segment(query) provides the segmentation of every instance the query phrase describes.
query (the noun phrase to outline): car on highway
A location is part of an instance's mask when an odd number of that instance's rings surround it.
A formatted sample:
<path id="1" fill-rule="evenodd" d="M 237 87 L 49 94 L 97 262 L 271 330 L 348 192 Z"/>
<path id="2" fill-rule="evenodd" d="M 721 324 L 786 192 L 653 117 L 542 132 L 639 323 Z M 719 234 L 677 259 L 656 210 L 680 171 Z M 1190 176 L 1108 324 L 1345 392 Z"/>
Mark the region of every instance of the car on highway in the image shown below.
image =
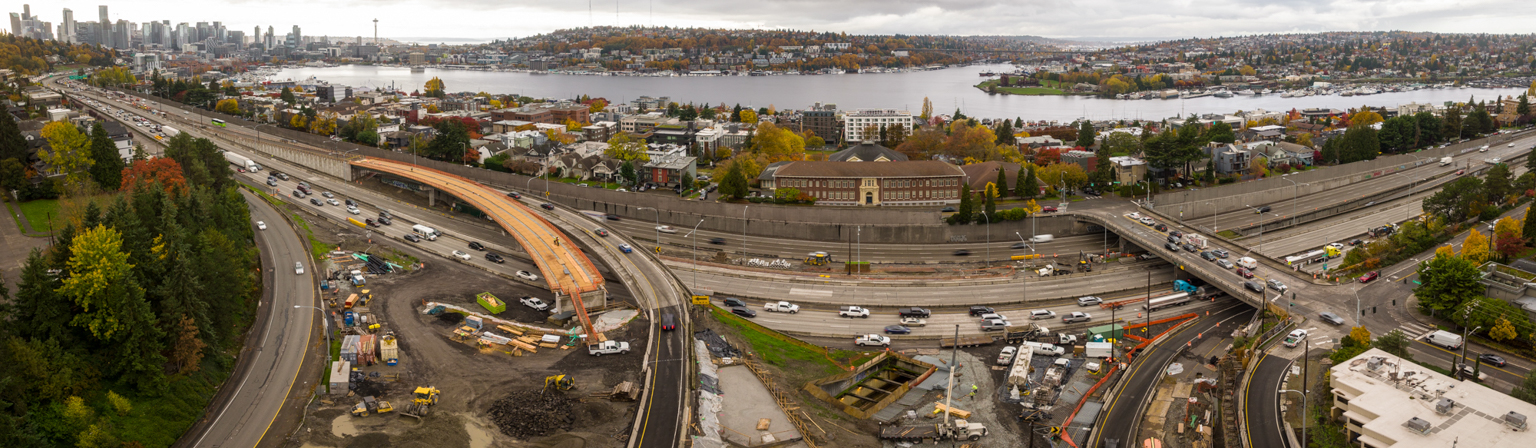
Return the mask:
<path id="1" fill-rule="evenodd" d="M 452 255 L 457 258 L 467 261 L 469 261 L 471 258 L 470 254 L 462 251 L 457 250 L 453 250 Z"/>
<path id="2" fill-rule="evenodd" d="M 884 328 L 884 332 L 887 334 L 901 334 L 903 335 L 911 333 L 911 329 L 905 326 L 901 325 L 889 325 Z"/>
<path id="3" fill-rule="evenodd" d="M 277 182 L 276 178 L 272 177 L 268 177 L 266 181 L 266 184 L 270 186 L 277 186 Z"/>
<path id="4" fill-rule="evenodd" d="M 302 263 L 303 262 L 296 262 L 295 265 L 295 273 L 298 274 L 304 274 L 304 267 Z"/>
<path id="5" fill-rule="evenodd" d="M 1201 257 L 1209 261 L 1216 261 L 1219 259 L 1213 252 L 1209 251 L 1204 251 L 1200 253 Z"/>
<path id="6" fill-rule="evenodd" d="M 1125 215 L 1126 217 L 1134 220 L 1138 220 L 1143 217 L 1138 213 L 1140 212 L 1133 212 Z"/>
<path id="7" fill-rule="evenodd" d="M 620 251 L 627 254 L 633 252 L 633 248 L 630 245 L 626 244 L 620 244 L 618 247 Z"/>
<path id="8" fill-rule="evenodd" d="M 297 190 L 293 190 L 292 195 L 296 198 L 304 198 L 304 194 Z"/>
<path id="9" fill-rule="evenodd" d="M 1266 206 L 1255 207 L 1256 214 L 1260 214 L 1269 212 L 1271 211 L 1271 207 L 1266 205 Z"/>
<path id="10" fill-rule="evenodd" d="M 1483 363 L 1503 368 L 1507 366 L 1507 361 L 1502 357 L 1498 355 L 1489 353 L 1483 353 L 1478 356 L 1478 360 Z"/>
<path id="11" fill-rule="evenodd" d="M 980 326 L 981 331 L 999 331 L 1004 330 L 1012 324 L 1009 321 L 1000 319 L 990 319 L 981 321 Z"/>
<path id="12" fill-rule="evenodd" d="M 470 241 L 467 246 L 472 250 L 481 251 L 485 251 L 486 247 L 481 243 L 474 241 Z"/>
<path id="13" fill-rule="evenodd" d="M 662 322 L 661 327 L 663 331 L 672 331 L 676 329 L 675 316 L 671 313 L 664 313 L 662 317 Z"/>
<path id="14" fill-rule="evenodd" d="M 1011 364 L 1016 355 L 1018 348 L 1010 345 L 1005 347 L 1001 350 L 997 359 L 997 365 L 1006 365 Z"/>
<path id="15" fill-rule="evenodd" d="M 913 317 L 928 318 L 931 316 L 931 312 L 927 309 L 916 307 L 912 307 L 908 308 L 903 308 L 898 311 L 899 317 Z"/>
<path id="16" fill-rule="evenodd" d="M 520 299 L 520 303 L 535 310 L 541 311 L 545 311 L 549 309 L 550 305 L 539 298 L 530 296 L 525 296 Z"/>
<path id="17" fill-rule="evenodd" d="M 539 276 L 528 271 L 520 270 L 515 273 L 515 277 L 529 281 L 539 281 Z"/>
<path id="18" fill-rule="evenodd" d="M 359 215 L 362 213 L 359 209 L 354 206 L 349 206 L 347 209 L 348 213 L 355 215 Z"/>
<path id="19" fill-rule="evenodd" d="M 1027 243 L 1021 241 L 1017 243 L 1013 243 L 1011 247 L 1013 249 L 1025 249 L 1029 247 Z"/>
<path id="20" fill-rule="evenodd" d="M 1218 257 L 1224 259 L 1229 257 L 1229 252 L 1223 249 L 1218 248 L 1211 251 Z"/>
<path id="21" fill-rule="evenodd" d="M 285 173 L 275 173 L 276 176 L 280 179 L 285 181 L 290 180 L 290 176 Z"/>
<path id="22" fill-rule="evenodd" d="M 1339 316 L 1331 312 L 1325 312 L 1327 311 L 1319 313 L 1320 320 L 1327 322 L 1334 325 L 1342 325 L 1346 322 Z"/>
<path id="23" fill-rule="evenodd" d="M 256 225 L 259 230 L 266 230 L 267 227 L 264 221 L 256 221 Z"/>
<path id="24" fill-rule="evenodd" d="M 661 225 L 656 227 L 655 226 L 655 230 L 662 233 L 677 234 L 678 230 L 668 225 Z"/>
<path id="25" fill-rule="evenodd" d="M 1236 273 L 1244 278 L 1253 278 L 1254 274 L 1249 269 L 1240 267 L 1236 269 Z"/>
<path id="26" fill-rule="evenodd" d="M 1165 240 L 1169 243 L 1177 243 L 1181 240 L 1177 237 L 1172 235 L 1168 235 Z"/>
<path id="27" fill-rule="evenodd" d="M 1248 281 L 1244 283 L 1244 287 L 1255 292 L 1260 293 L 1264 292 L 1264 287 L 1263 283 L 1256 281 Z"/>
<path id="28" fill-rule="evenodd" d="M 312 205 L 319 207 L 323 207 L 325 205 L 316 198 L 310 198 L 309 201 Z"/>
<path id="29" fill-rule="evenodd" d="M 1180 238 L 1185 235 L 1181 232 L 1177 230 L 1169 231 L 1169 235 L 1175 238 Z"/>
<path id="30" fill-rule="evenodd" d="M 1284 292 L 1287 290 L 1287 286 L 1283 283 L 1277 279 L 1270 278 L 1267 282 L 1269 288 L 1280 292 Z"/>
<path id="31" fill-rule="evenodd" d="M 745 307 L 747 306 L 745 302 L 737 298 L 728 297 L 723 299 L 723 306 L 728 307 Z"/>
<path id="32" fill-rule="evenodd" d="M 973 317 L 994 313 L 994 308 L 986 306 L 973 305 L 969 307 L 969 315 Z"/>
<path id="33" fill-rule="evenodd" d="M 1057 207 L 1053 206 L 1042 206 L 1041 209 L 1042 213 L 1054 213 L 1059 211 Z"/>
<path id="34" fill-rule="evenodd" d="M 1103 299 L 1099 297 L 1095 296 L 1085 296 L 1077 299 L 1077 304 L 1080 306 L 1089 306 L 1101 304 L 1103 303 Z"/>
<path id="35" fill-rule="evenodd" d="M 730 311 L 733 314 L 744 317 L 751 318 L 755 318 L 757 314 L 755 310 L 752 310 L 748 308 L 739 306 L 737 307 L 732 307 Z"/>
<path id="36" fill-rule="evenodd" d="M 420 242 L 420 238 L 413 234 L 405 234 L 403 238 L 408 241 L 413 242 Z"/>
<path id="37" fill-rule="evenodd" d="M 1139 220 L 1142 224 L 1150 226 L 1153 226 L 1157 224 L 1154 220 L 1149 217 L 1141 217 Z"/>
<path id="38" fill-rule="evenodd" d="M 392 225 L 392 221 L 389 217 L 385 216 L 379 216 L 376 221 L 384 225 Z"/>
<path id="39" fill-rule="evenodd" d="M 549 210 L 551 211 L 555 209 L 555 208 L 552 204 L 548 203 L 543 203 L 539 206 L 545 210 Z"/>
<path id="40" fill-rule="evenodd" d="M 324 202 L 334 206 L 341 206 L 341 203 L 335 199 L 326 199 Z"/>
<path id="41" fill-rule="evenodd" d="M 1379 277 L 1379 271 L 1371 271 L 1359 277 L 1359 283 L 1368 283 L 1375 280 Z"/>
<path id="42" fill-rule="evenodd" d="M 332 192 L 326 191 L 322 192 L 321 195 L 326 198 L 334 198 L 335 196 Z"/>
<path id="43" fill-rule="evenodd" d="M 964 249 L 956 249 L 953 253 L 954 256 L 970 256 L 971 254 L 970 250 Z"/>
<path id="44" fill-rule="evenodd" d="M 1363 240 L 1356 238 L 1358 239 L 1353 239 L 1348 242 L 1352 246 L 1358 246 L 1364 244 Z"/>
<path id="45" fill-rule="evenodd" d="M 1038 320 L 1051 319 L 1056 317 L 1056 312 L 1049 310 L 1033 310 L 1029 312 L 1029 320 Z"/>
<path id="46" fill-rule="evenodd" d="M 593 229 L 593 233 L 598 236 L 603 237 L 607 237 L 609 234 L 606 230 L 601 228 Z"/>
<path id="47" fill-rule="evenodd" d="M 1302 341 L 1306 339 L 1308 332 L 1306 329 L 1296 329 L 1287 335 L 1283 342 L 1286 347 L 1297 347 Z"/>
<path id="48" fill-rule="evenodd" d="M 1230 269 L 1234 267 L 1233 263 L 1227 260 L 1223 259 L 1218 259 L 1214 261 L 1218 266 L 1224 269 Z"/>
<path id="49" fill-rule="evenodd" d="M 609 213 L 611 214 L 605 214 L 605 219 L 612 221 L 620 221 L 621 219 L 622 218 L 618 215 L 614 214 Z"/>
<path id="50" fill-rule="evenodd" d="M 508 192 L 506 196 L 507 196 L 514 199 L 521 199 L 522 195 L 520 193 L 516 192 Z"/>
<path id="51" fill-rule="evenodd" d="M 1172 242 L 1167 242 L 1164 247 L 1169 251 L 1176 252 L 1180 251 L 1179 247 L 1176 243 Z"/>
<path id="52" fill-rule="evenodd" d="M 1198 252 L 1199 248 L 1193 244 L 1189 243 L 1185 243 L 1182 247 L 1184 250 L 1193 253 Z"/>
<path id="53" fill-rule="evenodd" d="M 942 213 L 953 213 L 958 212 L 956 208 L 952 206 L 945 206 L 947 207 L 943 207 L 940 211 Z"/>
<path id="54" fill-rule="evenodd" d="M 1086 322 L 1091 320 L 1091 316 L 1089 313 L 1079 312 L 1073 312 L 1062 317 L 1062 322 L 1065 323 Z"/>
<path id="55" fill-rule="evenodd" d="M 721 237 L 714 237 L 709 239 L 710 244 L 718 245 L 722 245 L 726 244 L 726 240 Z"/>
<path id="56" fill-rule="evenodd" d="M 489 252 L 484 253 L 484 258 L 489 261 L 496 263 L 501 264 L 505 261 L 503 257 L 495 253 Z"/>
<path id="57" fill-rule="evenodd" d="M 1165 232 L 1169 229 L 1167 225 L 1165 224 L 1158 224 L 1153 228 L 1161 232 Z"/>

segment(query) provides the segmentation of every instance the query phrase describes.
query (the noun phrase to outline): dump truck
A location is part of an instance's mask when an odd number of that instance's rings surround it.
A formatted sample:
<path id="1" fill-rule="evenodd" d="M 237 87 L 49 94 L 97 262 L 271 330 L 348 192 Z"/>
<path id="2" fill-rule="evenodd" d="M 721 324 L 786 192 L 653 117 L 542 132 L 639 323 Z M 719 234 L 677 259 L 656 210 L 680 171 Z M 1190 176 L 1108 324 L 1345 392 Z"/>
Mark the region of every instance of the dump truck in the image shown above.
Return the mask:
<path id="1" fill-rule="evenodd" d="M 883 427 L 880 433 L 880 439 L 890 440 L 916 442 L 920 443 L 926 440 L 940 441 L 945 440 L 966 440 L 975 441 L 986 435 L 989 431 L 984 425 L 963 420 L 955 420 L 949 423 L 937 423 L 906 426 L 889 426 Z"/>
<path id="2" fill-rule="evenodd" d="M 612 340 L 594 344 L 587 345 L 589 355 L 596 356 L 600 356 L 604 354 L 625 354 L 629 352 L 630 346 L 627 342 L 611 341 Z"/>
<path id="3" fill-rule="evenodd" d="M 398 344 L 395 336 L 393 332 L 387 332 L 380 338 L 380 359 L 390 366 L 394 366 L 398 364 L 399 360 Z"/>

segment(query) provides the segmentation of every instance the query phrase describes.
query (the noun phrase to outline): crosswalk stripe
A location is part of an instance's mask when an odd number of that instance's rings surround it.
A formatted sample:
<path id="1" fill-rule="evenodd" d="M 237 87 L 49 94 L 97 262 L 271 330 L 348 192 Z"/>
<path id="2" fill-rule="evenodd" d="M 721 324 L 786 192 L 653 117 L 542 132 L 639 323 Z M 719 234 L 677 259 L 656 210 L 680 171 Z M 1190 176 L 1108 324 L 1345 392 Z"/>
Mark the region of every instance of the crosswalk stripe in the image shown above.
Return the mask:
<path id="1" fill-rule="evenodd" d="M 1421 337 L 1431 332 L 1433 329 L 1425 326 L 1411 323 L 1404 323 L 1398 327 L 1410 336 L 1416 338 Z"/>

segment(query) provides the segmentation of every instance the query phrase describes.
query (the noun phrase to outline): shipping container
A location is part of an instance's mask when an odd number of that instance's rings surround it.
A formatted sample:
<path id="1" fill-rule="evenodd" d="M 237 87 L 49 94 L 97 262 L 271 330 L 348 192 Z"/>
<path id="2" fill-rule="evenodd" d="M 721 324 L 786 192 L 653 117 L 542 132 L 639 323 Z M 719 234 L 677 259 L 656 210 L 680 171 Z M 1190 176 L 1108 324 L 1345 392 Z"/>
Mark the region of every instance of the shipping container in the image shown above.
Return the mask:
<path id="1" fill-rule="evenodd" d="M 398 346 L 395 337 L 392 333 L 387 333 L 381 337 L 380 350 L 380 359 L 388 365 L 393 366 L 398 364 L 399 359 Z"/>
<path id="2" fill-rule="evenodd" d="M 351 363 L 347 361 L 334 361 L 330 367 L 329 389 L 329 393 L 335 395 L 341 395 L 349 392 L 349 380 L 351 368 Z"/>

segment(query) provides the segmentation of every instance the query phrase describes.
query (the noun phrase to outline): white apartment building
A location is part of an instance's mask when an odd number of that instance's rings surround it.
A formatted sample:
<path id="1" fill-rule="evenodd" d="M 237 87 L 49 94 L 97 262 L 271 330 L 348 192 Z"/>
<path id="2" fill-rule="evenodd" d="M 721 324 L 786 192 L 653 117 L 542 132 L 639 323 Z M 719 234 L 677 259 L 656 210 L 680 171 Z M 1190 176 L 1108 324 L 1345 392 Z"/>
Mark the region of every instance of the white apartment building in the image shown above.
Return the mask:
<path id="1" fill-rule="evenodd" d="M 1450 378 L 1376 348 L 1371 349 L 1330 369 L 1333 394 L 1332 417 L 1346 421 L 1349 442 L 1353 445 L 1371 448 L 1402 447 L 1515 447 L 1536 446 L 1536 435 L 1531 432 L 1526 419 L 1536 415 L 1536 406 L 1483 386 Z M 1484 365 L 1484 372 L 1492 368 Z"/>
<path id="2" fill-rule="evenodd" d="M 861 142 L 867 140 L 873 141 L 879 138 L 878 133 L 871 135 L 865 135 L 865 129 L 871 127 L 877 128 L 882 127 L 890 128 L 894 125 L 901 125 L 904 135 L 910 134 L 914 126 L 912 115 L 909 111 L 901 111 L 890 109 L 860 109 L 848 111 L 842 118 L 843 128 L 843 137 L 845 142 Z"/>

